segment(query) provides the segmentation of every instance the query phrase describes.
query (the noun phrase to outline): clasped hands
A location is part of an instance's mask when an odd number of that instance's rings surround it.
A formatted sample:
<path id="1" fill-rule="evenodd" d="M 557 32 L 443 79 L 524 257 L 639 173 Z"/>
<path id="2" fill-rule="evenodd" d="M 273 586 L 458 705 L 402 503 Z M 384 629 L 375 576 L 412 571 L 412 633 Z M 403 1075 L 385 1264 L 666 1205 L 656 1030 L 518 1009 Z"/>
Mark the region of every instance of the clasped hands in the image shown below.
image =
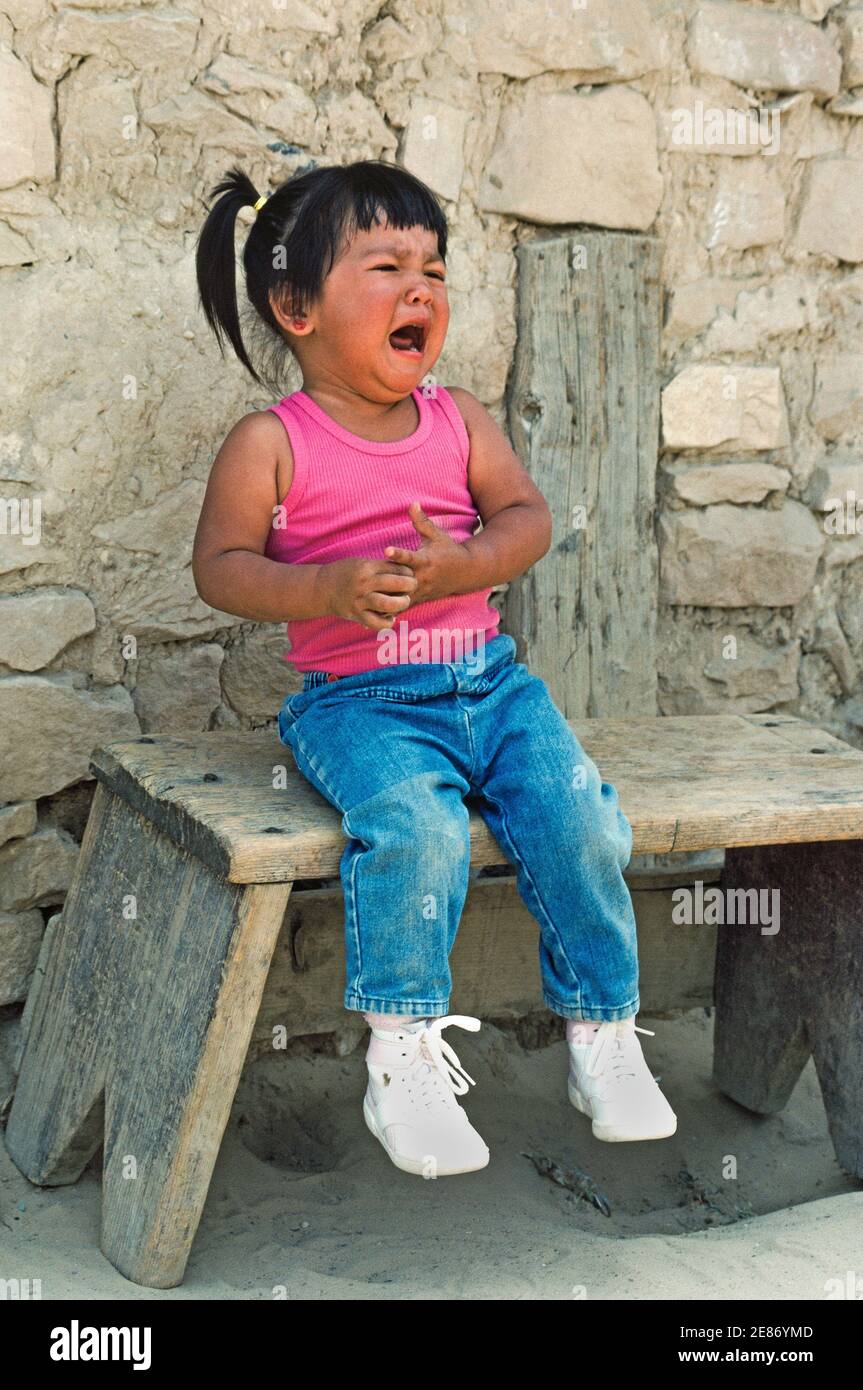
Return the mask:
<path id="1" fill-rule="evenodd" d="M 384 556 L 387 561 L 407 567 L 417 581 L 416 587 L 410 594 L 410 606 L 447 596 L 453 593 L 470 591 L 471 557 L 465 546 L 456 542 L 443 530 L 431 521 L 417 501 L 409 505 L 409 516 L 422 541 L 417 551 L 391 546 L 385 547 Z"/>
<path id="2" fill-rule="evenodd" d="M 314 595 L 318 616 L 333 616 L 358 623 L 377 632 L 395 626 L 397 615 L 414 605 L 458 593 L 470 593 L 481 586 L 475 581 L 476 565 L 467 546 L 456 542 L 443 530 L 432 522 L 417 502 L 411 502 L 408 514 L 422 541 L 415 551 L 389 545 L 382 558 L 348 557 L 318 565 L 314 577 Z"/>

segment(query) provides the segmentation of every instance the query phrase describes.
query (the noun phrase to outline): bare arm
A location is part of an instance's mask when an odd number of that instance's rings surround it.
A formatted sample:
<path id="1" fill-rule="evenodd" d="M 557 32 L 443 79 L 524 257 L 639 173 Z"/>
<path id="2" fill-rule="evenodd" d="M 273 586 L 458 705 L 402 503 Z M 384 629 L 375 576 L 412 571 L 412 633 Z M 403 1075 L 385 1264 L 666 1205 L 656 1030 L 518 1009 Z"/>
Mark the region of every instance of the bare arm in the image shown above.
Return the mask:
<path id="1" fill-rule="evenodd" d="M 530 477 L 492 416 L 472 394 L 460 388 L 451 388 L 450 393 L 464 419 L 470 439 L 468 486 L 483 523 L 483 530 L 462 543 L 471 560 L 470 573 L 461 581 L 457 593 L 499 585 L 522 574 L 549 550 L 552 536 L 552 517 L 545 499 Z M 470 583 L 471 589 L 462 588 L 463 583 Z"/>
<path id="2" fill-rule="evenodd" d="M 524 503 L 513 503 L 497 512 L 485 522 L 482 530 L 462 544 L 470 554 L 471 568 L 469 578 L 463 581 L 471 587 L 458 592 L 470 592 L 499 585 L 524 573 L 549 550 L 550 530 L 548 507 Z"/>
<path id="3" fill-rule="evenodd" d="M 212 467 L 193 546 L 192 569 L 198 595 L 214 609 L 260 622 L 278 622 L 336 616 L 376 631 L 392 626 L 397 615 L 407 607 L 417 582 L 409 568 L 381 559 L 350 557 L 324 564 L 297 564 L 269 559 L 264 553 L 269 533 L 293 479 L 293 460 L 287 433 L 274 413 L 265 411 L 244 416 L 227 436 Z"/>
<path id="4" fill-rule="evenodd" d="M 292 565 L 269 559 L 263 554 L 278 505 L 279 455 L 282 450 L 282 475 L 285 479 L 285 450 L 291 451 L 284 427 L 273 413 L 264 411 L 244 416 L 228 434 L 212 466 L 193 545 L 192 570 L 197 591 L 202 600 L 219 611 L 262 622 L 326 616 L 327 608 L 320 581 L 321 564 Z M 292 477 L 292 462 L 290 458 L 284 490 L 286 494 Z"/>

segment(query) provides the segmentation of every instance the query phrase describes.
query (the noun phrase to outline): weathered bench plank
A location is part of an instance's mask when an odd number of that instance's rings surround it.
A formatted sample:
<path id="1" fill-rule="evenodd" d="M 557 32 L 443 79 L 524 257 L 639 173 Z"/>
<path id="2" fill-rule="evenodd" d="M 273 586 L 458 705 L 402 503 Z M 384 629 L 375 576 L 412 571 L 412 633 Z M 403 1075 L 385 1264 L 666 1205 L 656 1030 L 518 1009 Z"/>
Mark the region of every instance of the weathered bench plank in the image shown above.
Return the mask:
<path id="1" fill-rule="evenodd" d="M 805 841 L 863 838 L 863 753 L 791 716 L 727 715 L 571 720 L 570 725 L 606 781 L 613 782 L 633 829 L 633 854 Z M 195 854 L 217 875 L 233 883 L 266 883 L 337 877 L 345 842 L 339 815 L 297 771 L 291 753 L 273 734 L 220 731 L 183 738 L 166 736 L 111 744 L 93 752 L 91 772 L 183 848 Z M 506 862 L 480 814 L 470 809 L 471 861 L 476 867 Z M 281 770 L 283 785 L 273 786 Z"/>

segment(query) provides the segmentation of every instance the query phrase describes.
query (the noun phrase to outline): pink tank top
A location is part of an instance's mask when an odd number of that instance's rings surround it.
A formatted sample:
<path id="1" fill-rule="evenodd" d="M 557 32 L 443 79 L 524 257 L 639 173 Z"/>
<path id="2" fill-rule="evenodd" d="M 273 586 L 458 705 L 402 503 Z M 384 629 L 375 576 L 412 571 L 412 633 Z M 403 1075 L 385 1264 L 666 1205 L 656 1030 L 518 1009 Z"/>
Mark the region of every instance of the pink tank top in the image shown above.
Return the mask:
<path id="1" fill-rule="evenodd" d="M 280 417 L 289 435 L 294 464 L 292 484 L 275 515 L 264 553 L 268 558 L 287 563 L 328 563 L 344 557 L 384 558 L 384 548 L 389 545 L 416 551 L 423 541 L 407 514 L 410 501 L 417 500 L 431 520 L 460 544 L 474 535 L 479 517 L 468 487 L 469 436 L 450 392 L 435 383 L 425 395 L 420 387 L 412 392 L 419 412 L 419 425 L 412 435 L 394 442 L 367 441 L 339 425 L 302 389 L 268 408 Z M 355 674 L 395 663 L 472 661 L 482 645 L 496 635 L 501 615 L 488 602 L 489 588 L 417 604 L 396 615 L 393 627 L 379 632 L 336 616 L 287 621 L 286 632 L 291 645 L 283 658 L 299 671 L 324 670 L 336 675 Z"/>

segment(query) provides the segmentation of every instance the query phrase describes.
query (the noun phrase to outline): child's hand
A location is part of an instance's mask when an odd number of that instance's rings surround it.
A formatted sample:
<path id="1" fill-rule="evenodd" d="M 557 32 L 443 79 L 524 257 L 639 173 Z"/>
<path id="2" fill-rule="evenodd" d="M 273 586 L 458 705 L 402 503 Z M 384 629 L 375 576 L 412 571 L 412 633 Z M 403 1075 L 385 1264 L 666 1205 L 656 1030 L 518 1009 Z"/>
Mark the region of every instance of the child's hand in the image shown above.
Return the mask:
<path id="1" fill-rule="evenodd" d="M 379 559 L 350 557 L 322 565 L 319 578 L 328 613 L 360 624 L 376 631 L 392 627 L 396 616 L 409 606 L 418 583 L 410 567 Z"/>
<path id="2" fill-rule="evenodd" d="M 416 588 L 411 592 L 409 602 L 411 606 L 459 592 L 471 592 L 470 578 L 471 560 L 467 550 L 431 521 L 417 502 L 411 502 L 409 512 L 413 525 L 423 538 L 420 547 L 415 551 L 389 546 L 385 548 L 386 558 L 403 566 L 408 566 L 418 581 Z"/>

